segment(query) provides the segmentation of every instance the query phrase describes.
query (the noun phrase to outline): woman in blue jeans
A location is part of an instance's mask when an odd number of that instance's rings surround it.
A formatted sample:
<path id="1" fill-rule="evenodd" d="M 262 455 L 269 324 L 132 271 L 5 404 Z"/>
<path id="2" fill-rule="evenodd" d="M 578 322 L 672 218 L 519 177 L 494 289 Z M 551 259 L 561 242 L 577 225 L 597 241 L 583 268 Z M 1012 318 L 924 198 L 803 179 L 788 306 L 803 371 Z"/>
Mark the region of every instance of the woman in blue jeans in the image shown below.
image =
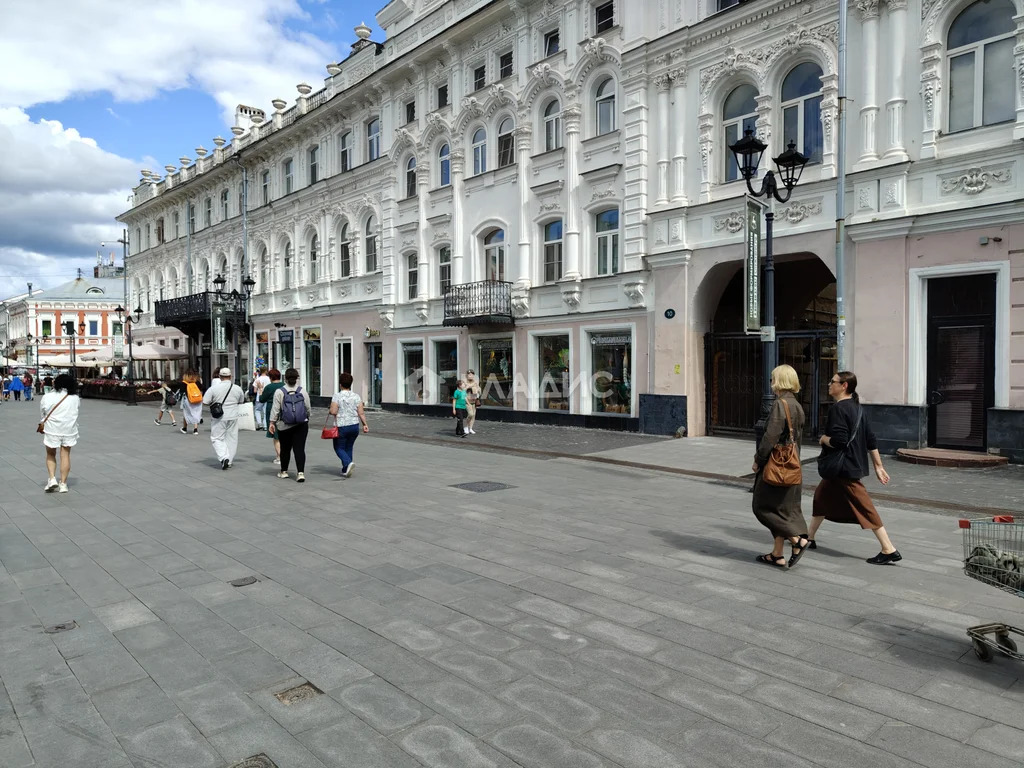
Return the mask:
<path id="1" fill-rule="evenodd" d="M 360 395 L 351 391 L 353 376 L 347 372 L 340 374 L 340 390 L 333 395 L 329 413 L 336 418 L 339 436 L 333 439 L 333 447 L 342 463 L 342 476 L 351 477 L 354 470 L 353 451 L 355 441 L 360 431 L 360 425 L 364 433 L 369 432 L 362 401 Z"/>

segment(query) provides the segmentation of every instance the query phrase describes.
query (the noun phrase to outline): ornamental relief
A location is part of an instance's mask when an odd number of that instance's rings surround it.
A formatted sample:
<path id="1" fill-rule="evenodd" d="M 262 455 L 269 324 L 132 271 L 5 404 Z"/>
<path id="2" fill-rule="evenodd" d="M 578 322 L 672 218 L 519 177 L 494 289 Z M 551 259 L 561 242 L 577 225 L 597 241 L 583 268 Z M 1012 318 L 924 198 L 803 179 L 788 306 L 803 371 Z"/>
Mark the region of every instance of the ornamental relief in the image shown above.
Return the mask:
<path id="1" fill-rule="evenodd" d="M 971 167 L 960 173 L 940 177 L 940 183 L 942 194 L 947 196 L 958 193 L 969 195 L 977 195 L 996 185 L 1008 184 L 1012 180 L 1011 166 L 1007 165 L 999 167 L 994 166 L 980 167 Z"/>
<path id="2" fill-rule="evenodd" d="M 721 216 L 717 216 L 713 219 L 714 223 L 714 230 L 717 232 L 724 230 L 731 234 L 735 234 L 741 231 L 744 227 L 745 219 L 742 211 L 733 211 Z"/>
<path id="3" fill-rule="evenodd" d="M 796 224 L 808 218 L 819 215 L 823 211 L 822 198 L 818 198 L 814 200 L 802 201 L 794 201 L 784 208 L 778 214 L 779 218 L 791 224 Z"/>

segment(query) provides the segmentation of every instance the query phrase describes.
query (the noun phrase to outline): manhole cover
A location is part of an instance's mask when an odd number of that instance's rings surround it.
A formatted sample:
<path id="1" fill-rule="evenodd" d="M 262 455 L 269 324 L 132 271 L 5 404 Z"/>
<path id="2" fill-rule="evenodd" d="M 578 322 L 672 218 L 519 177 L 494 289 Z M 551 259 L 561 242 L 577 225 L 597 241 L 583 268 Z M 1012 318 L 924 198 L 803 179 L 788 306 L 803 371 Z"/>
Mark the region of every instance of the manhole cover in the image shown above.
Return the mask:
<path id="1" fill-rule="evenodd" d="M 275 697 L 286 705 L 291 705 L 302 701 L 311 699 L 323 693 L 322 691 L 312 684 L 308 682 L 275 694 Z"/>
<path id="2" fill-rule="evenodd" d="M 54 634 L 67 631 L 75 628 L 78 626 L 75 620 L 65 622 L 44 628 L 44 632 L 48 634 Z"/>
<path id="3" fill-rule="evenodd" d="M 477 481 L 452 485 L 452 487 L 470 491 L 478 493 L 482 493 L 507 489 L 515 487 L 510 485 L 498 482 L 486 481 Z"/>
<path id="4" fill-rule="evenodd" d="M 238 587 L 247 586 L 255 583 L 259 580 L 253 576 L 249 576 L 230 581 L 229 583 L 231 586 Z"/>
<path id="5" fill-rule="evenodd" d="M 278 768 L 277 764 L 266 755 L 262 753 L 249 757 L 229 767 L 230 768 Z"/>

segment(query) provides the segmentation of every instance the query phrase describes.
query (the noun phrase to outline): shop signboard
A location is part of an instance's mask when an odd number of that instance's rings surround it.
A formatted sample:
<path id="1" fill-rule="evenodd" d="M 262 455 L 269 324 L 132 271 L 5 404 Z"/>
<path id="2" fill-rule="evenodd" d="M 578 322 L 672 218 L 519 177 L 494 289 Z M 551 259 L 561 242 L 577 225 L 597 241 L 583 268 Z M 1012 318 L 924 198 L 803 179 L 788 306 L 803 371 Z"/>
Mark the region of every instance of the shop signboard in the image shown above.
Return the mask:
<path id="1" fill-rule="evenodd" d="M 744 292 L 744 317 L 743 326 L 745 332 L 761 334 L 761 308 L 760 285 L 761 271 L 760 266 L 762 249 L 761 228 L 763 205 L 749 194 L 746 198 L 745 213 Z"/>
<path id="2" fill-rule="evenodd" d="M 211 317 L 212 329 L 212 340 L 213 352 L 216 354 L 226 354 L 228 351 L 225 316 L 225 305 L 221 302 L 214 302 L 212 305 Z"/>

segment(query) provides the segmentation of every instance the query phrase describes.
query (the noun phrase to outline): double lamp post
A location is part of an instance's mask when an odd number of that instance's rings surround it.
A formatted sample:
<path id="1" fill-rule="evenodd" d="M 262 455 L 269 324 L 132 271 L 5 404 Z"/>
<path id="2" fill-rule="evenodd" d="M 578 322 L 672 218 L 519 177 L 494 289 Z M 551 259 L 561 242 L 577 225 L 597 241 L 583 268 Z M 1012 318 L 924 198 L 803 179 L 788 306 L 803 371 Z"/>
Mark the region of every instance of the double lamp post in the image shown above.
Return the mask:
<path id="1" fill-rule="evenodd" d="M 241 386 L 242 382 L 241 371 L 241 350 L 238 337 L 238 329 L 237 306 L 242 296 L 237 289 L 232 289 L 229 298 L 231 303 L 233 318 L 232 324 L 234 340 L 236 381 Z M 248 310 L 250 297 L 257 282 L 248 274 L 242 282 L 245 300 L 243 312 L 243 324 L 248 327 Z M 219 273 L 213 281 L 216 291 L 217 302 L 224 302 L 224 288 L 227 282 L 226 278 Z M 253 348 L 251 338 L 249 342 L 250 357 L 252 357 Z"/>
<path id="2" fill-rule="evenodd" d="M 118 320 L 122 325 L 122 334 L 125 344 L 128 348 L 128 366 L 129 396 L 128 405 L 137 405 L 137 394 L 134 381 L 133 358 L 131 328 L 134 322 L 139 322 L 143 313 L 141 305 L 137 307 L 134 313 L 136 317 L 133 322 L 132 313 L 127 311 L 123 306 L 119 305 L 115 310 Z"/>
<path id="3" fill-rule="evenodd" d="M 759 190 L 755 191 L 752 181 L 756 176 L 759 164 L 767 145 L 756 138 L 753 131 L 748 129 L 744 132 L 744 137 L 729 147 L 734 154 L 739 171 L 746 182 L 750 196 L 757 198 L 764 197 L 783 203 L 788 201 L 809 158 L 797 151 L 793 142 L 789 142 L 786 151 L 773 159 L 778 171 L 778 181 L 773 170 L 766 171 Z M 761 333 L 763 342 L 763 378 L 760 413 L 754 429 L 759 441 L 764 432 L 774 399 L 771 387 L 771 372 L 778 364 L 778 352 L 775 329 L 775 307 L 773 237 L 774 213 L 770 206 L 765 209 L 764 310 Z"/>

